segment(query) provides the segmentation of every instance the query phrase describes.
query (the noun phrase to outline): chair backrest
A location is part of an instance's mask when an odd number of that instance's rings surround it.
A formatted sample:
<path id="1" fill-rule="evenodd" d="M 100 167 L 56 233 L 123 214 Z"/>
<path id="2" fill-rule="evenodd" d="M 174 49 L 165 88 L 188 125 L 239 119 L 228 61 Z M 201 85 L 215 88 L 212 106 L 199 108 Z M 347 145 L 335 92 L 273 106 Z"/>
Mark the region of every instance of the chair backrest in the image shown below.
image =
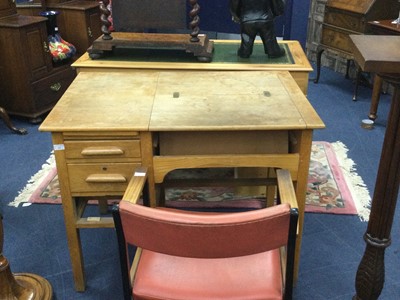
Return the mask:
<path id="1" fill-rule="evenodd" d="M 115 31 L 126 32 L 145 32 L 149 30 L 152 31 L 161 32 L 175 30 L 182 30 L 188 28 L 187 21 L 187 8 L 186 10 L 187 1 L 183 0 L 127 0 L 112 0 L 112 12 Z"/>
<path id="2" fill-rule="evenodd" d="M 189 212 L 173 209 L 158 209 L 146 207 L 121 200 L 119 210 L 126 243 L 156 252 L 177 256 L 201 258 L 216 258 L 240 256 L 264 252 L 281 247 L 288 243 L 291 211 L 289 204 L 282 204 L 267 208 L 253 211 L 234 213 L 209 213 Z"/>
<path id="3" fill-rule="evenodd" d="M 283 261 L 285 289 L 285 299 L 291 299 L 292 295 L 295 251 L 298 215 L 298 207 L 290 171 L 281 169 L 276 171 L 278 187 L 277 200 L 281 204 L 259 210 L 236 213 L 215 213 L 191 212 L 166 208 L 152 208 L 138 205 L 140 196 L 142 196 L 143 202 L 149 204 L 148 198 L 147 169 L 140 168 L 132 177 L 120 205 L 113 208 L 113 214 L 119 246 L 121 269 L 123 281 L 125 299 L 131 299 L 131 278 L 129 278 L 130 268 L 136 265 L 129 259 L 128 244 L 152 251 L 177 256 L 199 258 L 219 258 L 249 255 L 259 253 L 286 246 L 286 251 L 281 251 L 281 257 Z"/>

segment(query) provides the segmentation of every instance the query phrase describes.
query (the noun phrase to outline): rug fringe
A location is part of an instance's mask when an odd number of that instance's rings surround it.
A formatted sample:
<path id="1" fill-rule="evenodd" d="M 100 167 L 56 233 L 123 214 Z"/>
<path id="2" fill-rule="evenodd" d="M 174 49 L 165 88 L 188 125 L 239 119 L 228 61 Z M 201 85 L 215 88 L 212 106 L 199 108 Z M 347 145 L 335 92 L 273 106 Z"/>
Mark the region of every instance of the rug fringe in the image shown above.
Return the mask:
<path id="1" fill-rule="evenodd" d="M 23 189 L 18 192 L 18 196 L 11 202 L 7 205 L 17 207 L 22 203 L 26 203 L 29 202 L 31 196 L 34 191 L 39 187 L 43 180 L 54 167 L 55 165 L 55 158 L 53 153 L 52 151 L 50 156 L 47 160 L 42 166 L 40 170 L 29 179 L 27 184 Z"/>
<path id="2" fill-rule="evenodd" d="M 349 182 L 348 186 L 358 212 L 358 215 L 361 221 L 369 221 L 371 198 L 369 192 L 362 178 L 356 172 L 355 162 L 347 156 L 348 148 L 340 140 L 331 144 L 336 154 L 342 172 L 345 177 L 347 182 Z M 53 151 L 48 160 L 43 164 L 41 169 L 34 175 L 30 178 L 26 186 L 19 192 L 17 197 L 12 202 L 7 205 L 17 207 L 22 203 L 26 203 L 29 202 L 31 195 L 40 185 L 43 180 L 55 165 L 55 159 Z"/>
<path id="3" fill-rule="evenodd" d="M 369 219 L 370 212 L 371 198 L 367 187 L 362 178 L 357 174 L 356 169 L 356 165 L 354 161 L 347 156 L 348 149 L 345 144 L 340 141 L 338 141 L 331 144 L 337 156 L 343 174 L 346 178 L 349 183 L 348 187 L 352 195 L 353 200 L 357 209 L 360 220 L 367 222 Z"/>

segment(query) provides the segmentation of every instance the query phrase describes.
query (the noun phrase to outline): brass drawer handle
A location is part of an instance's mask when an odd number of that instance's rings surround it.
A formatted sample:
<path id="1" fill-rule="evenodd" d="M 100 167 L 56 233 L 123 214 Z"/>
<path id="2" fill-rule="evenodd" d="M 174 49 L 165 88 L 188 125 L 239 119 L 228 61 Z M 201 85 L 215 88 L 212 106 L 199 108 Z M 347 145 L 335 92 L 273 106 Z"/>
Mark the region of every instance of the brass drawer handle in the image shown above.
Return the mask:
<path id="1" fill-rule="evenodd" d="M 55 92 L 58 92 L 61 88 L 61 83 L 57 82 L 57 83 L 52 84 L 50 87 L 51 90 Z"/>
<path id="2" fill-rule="evenodd" d="M 91 39 L 93 36 L 93 35 L 90 27 L 87 28 L 88 32 L 88 35 Z"/>
<path id="3" fill-rule="evenodd" d="M 92 174 L 88 176 L 85 181 L 89 183 L 125 183 L 128 181 L 127 180 L 123 175 L 119 174 Z"/>
<path id="4" fill-rule="evenodd" d="M 43 42 L 43 47 L 45 52 L 50 52 L 49 48 L 46 41 Z"/>
<path id="5" fill-rule="evenodd" d="M 110 147 L 89 147 L 85 148 L 81 151 L 81 155 L 86 156 L 104 156 L 119 155 L 123 155 L 124 153 L 124 151 L 120 148 L 112 146 Z"/>

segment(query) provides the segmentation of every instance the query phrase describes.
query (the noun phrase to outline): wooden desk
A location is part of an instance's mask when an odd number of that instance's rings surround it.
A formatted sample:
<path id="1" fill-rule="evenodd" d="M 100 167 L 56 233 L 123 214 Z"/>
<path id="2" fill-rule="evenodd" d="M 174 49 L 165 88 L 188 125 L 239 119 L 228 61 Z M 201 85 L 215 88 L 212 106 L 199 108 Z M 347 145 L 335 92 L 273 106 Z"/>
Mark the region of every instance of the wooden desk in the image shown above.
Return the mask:
<path id="1" fill-rule="evenodd" d="M 367 246 L 356 275 L 356 296 L 352 299 L 377 299 L 382 291 L 384 280 L 384 252 L 391 242 L 390 234 L 397 200 L 400 181 L 400 73 L 400 37 L 396 36 L 352 36 L 354 58 L 364 71 L 376 73 L 385 80 L 394 85 L 394 92 L 380 160 L 367 231 L 364 236 Z"/>
<path id="2" fill-rule="evenodd" d="M 120 72 L 138 69 L 177 70 L 186 70 L 209 71 L 223 70 L 248 71 L 289 71 L 305 95 L 307 94 L 309 72 L 310 74 L 313 70 L 299 42 L 297 41 L 278 41 L 286 49 L 288 54 L 286 58 L 269 59 L 264 53 L 261 41 L 256 41 L 253 55 L 248 59 L 242 59 L 237 56 L 237 51 L 241 41 L 227 40 L 214 40 L 214 57 L 212 63 L 200 63 L 190 54 L 185 56 L 178 53 L 171 55 L 158 53 L 159 57 L 147 49 L 145 53 L 138 51 L 116 51 L 116 55 L 100 59 L 92 60 L 87 53 L 80 57 L 72 66 L 76 68 L 77 72 L 84 71 L 116 71 Z"/>
<path id="3" fill-rule="evenodd" d="M 41 125 L 39 130 L 52 132 L 70 253 L 76 289 L 82 292 L 85 288 L 84 267 L 79 234 L 79 228 L 114 227 L 111 218 L 89 219 L 82 216 L 84 205 L 81 197 L 101 197 L 122 195 L 136 166 L 143 165 L 148 167 L 151 205 L 156 206 L 155 184 L 162 182 L 165 174 L 177 168 L 224 167 L 273 167 L 289 169 L 295 182 L 296 194 L 299 202 L 300 222 L 296 263 L 299 259 L 308 172 L 313 130 L 325 126 L 291 76 L 288 72 L 245 71 L 241 72 L 231 71 L 182 71 L 129 70 L 131 72 L 80 72 L 65 94 Z M 274 143 L 278 140 L 285 141 L 286 152 L 275 152 L 268 147 L 268 143 Z M 189 141 L 189 145 L 183 149 L 175 146 L 183 141 Z"/>

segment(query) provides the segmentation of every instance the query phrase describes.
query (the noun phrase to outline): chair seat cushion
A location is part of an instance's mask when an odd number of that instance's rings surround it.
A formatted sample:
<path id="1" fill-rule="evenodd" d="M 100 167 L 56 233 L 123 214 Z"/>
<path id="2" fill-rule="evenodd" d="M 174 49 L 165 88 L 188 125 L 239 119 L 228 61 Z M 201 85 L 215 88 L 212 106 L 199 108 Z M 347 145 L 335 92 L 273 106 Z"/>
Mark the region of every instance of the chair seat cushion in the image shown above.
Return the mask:
<path id="1" fill-rule="evenodd" d="M 283 299 L 283 291 L 279 249 L 266 252 L 242 257 L 209 259 L 177 257 L 143 250 L 133 285 L 133 291 L 134 299 L 174 299 L 178 300 L 223 299 L 235 299 L 239 300 L 254 299 Z"/>

